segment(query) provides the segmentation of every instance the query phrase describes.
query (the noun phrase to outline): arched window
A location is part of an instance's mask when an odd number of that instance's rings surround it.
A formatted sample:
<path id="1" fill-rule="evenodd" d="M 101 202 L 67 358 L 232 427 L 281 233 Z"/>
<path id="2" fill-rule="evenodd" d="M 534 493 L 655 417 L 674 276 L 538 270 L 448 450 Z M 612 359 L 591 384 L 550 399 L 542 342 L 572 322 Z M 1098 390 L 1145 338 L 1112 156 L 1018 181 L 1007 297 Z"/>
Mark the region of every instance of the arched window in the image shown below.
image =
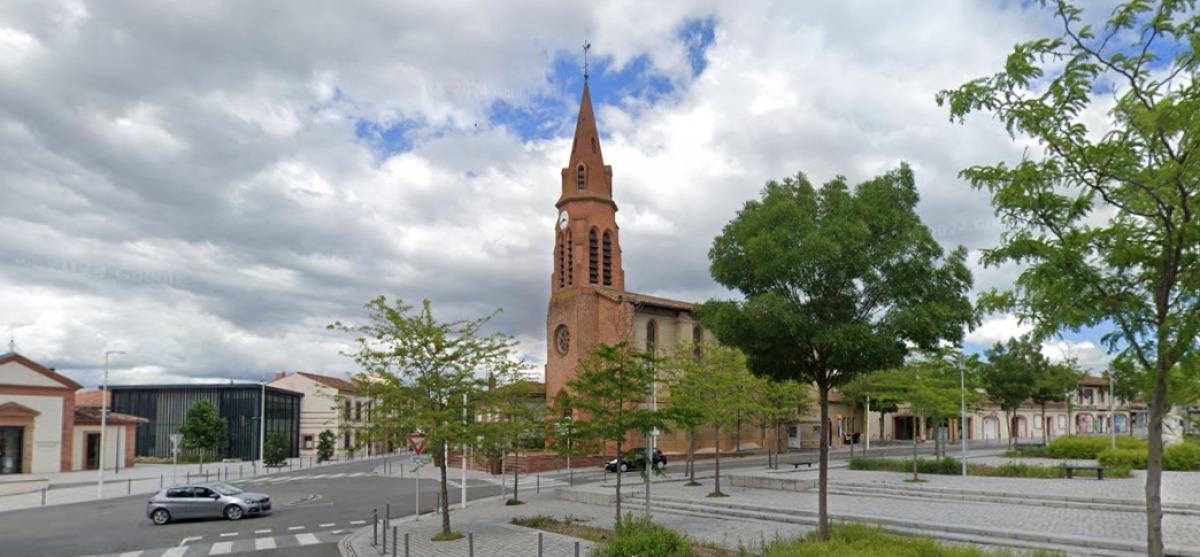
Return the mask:
<path id="1" fill-rule="evenodd" d="M 656 322 L 652 320 L 647 324 L 646 331 L 646 350 L 652 353 L 655 351 L 656 341 Z"/>
<path id="2" fill-rule="evenodd" d="M 558 274 L 558 285 L 561 289 L 565 284 L 565 263 L 566 237 L 565 236 L 560 236 L 557 256 Z"/>
<path id="3" fill-rule="evenodd" d="M 594 229 L 589 232 L 589 282 L 596 285 L 599 281 L 599 250 L 597 233 Z"/>
<path id="4" fill-rule="evenodd" d="M 583 165 L 580 165 L 577 170 L 577 189 L 582 190 L 585 188 L 585 170 Z"/>
<path id="5" fill-rule="evenodd" d="M 610 234 L 607 230 L 603 233 L 602 254 L 602 260 L 603 282 L 605 286 L 612 286 L 612 266 L 611 262 L 612 258 L 612 244 Z"/>
<path id="6" fill-rule="evenodd" d="M 573 257 L 572 234 L 570 230 L 568 230 L 566 236 L 567 265 L 566 268 L 567 283 L 569 286 L 573 286 Z"/>

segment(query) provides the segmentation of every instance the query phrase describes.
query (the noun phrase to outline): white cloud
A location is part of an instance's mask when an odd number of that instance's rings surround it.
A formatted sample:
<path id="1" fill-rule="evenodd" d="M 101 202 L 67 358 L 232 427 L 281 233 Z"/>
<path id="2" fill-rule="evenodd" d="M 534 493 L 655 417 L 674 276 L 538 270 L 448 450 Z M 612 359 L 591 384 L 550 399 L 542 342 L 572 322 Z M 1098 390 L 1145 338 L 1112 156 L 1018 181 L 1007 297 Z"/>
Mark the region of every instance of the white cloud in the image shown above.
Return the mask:
<path id="1" fill-rule="evenodd" d="M 1033 327 L 1030 323 L 1022 323 L 1015 315 L 1006 314 L 990 317 L 984 320 L 981 325 L 967 334 L 966 341 L 973 344 L 989 347 L 996 343 L 1004 343 L 1010 339 L 1022 336 L 1032 331 Z"/>

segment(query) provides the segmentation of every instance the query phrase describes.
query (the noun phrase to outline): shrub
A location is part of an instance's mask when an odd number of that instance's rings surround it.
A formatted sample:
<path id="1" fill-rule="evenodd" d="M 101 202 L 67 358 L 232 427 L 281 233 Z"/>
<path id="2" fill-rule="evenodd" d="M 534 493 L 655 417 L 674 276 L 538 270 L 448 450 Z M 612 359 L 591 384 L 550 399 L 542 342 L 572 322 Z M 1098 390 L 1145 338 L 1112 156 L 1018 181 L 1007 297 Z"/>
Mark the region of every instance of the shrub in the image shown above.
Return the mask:
<path id="1" fill-rule="evenodd" d="M 677 532 L 652 522 L 648 516 L 642 515 L 636 517 L 632 514 L 628 514 L 616 525 L 615 538 L 612 542 L 598 546 L 589 553 L 589 557 L 625 557 L 637 555 L 664 557 L 691 557 L 691 545 L 687 539 Z"/>
<path id="2" fill-rule="evenodd" d="M 850 461 L 850 469 L 855 470 L 903 472 L 912 472 L 912 459 L 873 458 L 856 457 Z M 961 462 L 951 457 L 937 459 L 918 459 L 918 472 L 928 474 L 953 475 L 961 473 Z"/>
<path id="3" fill-rule="evenodd" d="M 1046 448 L 1046 456 L 1051 458 L 1068 459 L 1097 459 L 1100 453 L 1111 448 L 1111 439 L 1106 436 L 1065 436 L 1054 439 Z M 1117 436 L 1117 449 L 1146 449 L 1145 441 L 1126 436 Z"/>
<path id="4" fill-rule="evenodd" d="M 1200 470 L 1200 446 L 1190 443 L 1182 443 L 1168 447 L 1164 450 L 1163 457 L 1163 469 L 1173 471 L 1193 471 Z"/>
<path id="5" fill-rule="evenodd" d="M 788 540 L 777 540 L 768 544 L 763 553 L 766 557 L 883 557 L 906 556 L 937 557 L 973 557 L 1031 555 L 1039 557 L 1058 555 L 1052 552 L 1037 550 L 1031 553 L 1019 552 L 1001 549 L 987 549 L 971 546 L 958 546 L 944 545 L 931 538 L 891 533 L 877 527 L 854 523 L 831 525 L 829 542 L 820 542 L 815 532 L 806 539 Z"/>
<path id="6" fill-rule="evenodd" d="M 1120 448 L 1114 449 L 1109 448 L 1101 452 L 1097 458 L 1098 462 L 1102 465 L 1110 467 L 1122 467 L 1132 469 L 1147 469 L 1148 451 L 1143 449 L 1124 449 Z"/>

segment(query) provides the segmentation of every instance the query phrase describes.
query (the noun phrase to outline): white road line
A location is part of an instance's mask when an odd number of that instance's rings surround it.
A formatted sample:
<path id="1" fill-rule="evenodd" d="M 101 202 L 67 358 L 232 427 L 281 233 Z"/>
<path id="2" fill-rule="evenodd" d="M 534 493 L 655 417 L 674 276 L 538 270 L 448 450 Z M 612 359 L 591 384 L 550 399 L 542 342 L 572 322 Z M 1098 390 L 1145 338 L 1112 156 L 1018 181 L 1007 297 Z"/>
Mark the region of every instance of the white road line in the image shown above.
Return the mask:
<path id="1" fill-rule="evenodd" d="M 309 476 L 305 478 L 308 479 L 319 479 L 329 477 L 336 477 L 336 475 L 332 475 L 320 474 L 319 475 Z"/>
<path id="2" fill-rule="evenodd" d="M 174 547 L 168 549 L 162 553 L 161 557 L 182 557 L 186 553 L 189 548 L 185 547 Z"/>
<path id="3" fill-rule="evenodd" d="M 254 533 L 257 534 L 271 533 L 273 531 L 270 529 L 262 529 L 260 530 L 255 530 Z"/>
<path id="4" fill-rule="evenodd" d="M 197 541 L 202 539 L 202 536 L 195 536 L 193 537 L 186 537 L 181 540 L 179 547 L 185 547 L 189 541 Z"/>
<path id="5" fill-rule="evenodd" d="M 220 555 L 227 554 L 232 552 L 232 542 L 217 542 L 212 545 L 209 555 Z"/>
<path id="6" fill-rule="evenodd" d="M 144 551 L 139 550 L 137 551 L 133 551 L 121 553 L 118 557 L 139 557 Z"/>
<path id="7" fill-rule="evenodd" d="M 344 473 L 336 473 L 334 474 L 330 474 L 329 473 L 328 478 L 340 478 L 346 476 L 346 474 Z"/>
<path id="8" fill-rule="evenodd" d="M 321 528 L 325 528 L 330 527 L 335 525 L 337 523 L 326 523 L 318 525 Z"/>
<path id="9" fill-rule="evenodd" d="M 291 526 L 293 527 L 288 527 L 288 531 L 302 530 L 306 527 L 302 526 Z"/>
<path id="10" fill-rule="evenodd" d="M 297 541 L 300 545 L 311 545 L 320 543 L 319 539 L 314 535 L 310 533 L 306 533 L 302 534 L 297 534 L 295 537 Z"/>
<path id="11" fill-rule="evenodd" d="M 257 550 L 276 549 L 276 540 L 272 537 L 266 537 L 264 538 L 257 538 L 255 541 L 255 549 Z"/>
<path id="12" fill-rule="evenodd" d="M 222 533 L 221 532 L 220 537 L 230 537 L 237 536 L 240 534 L 236 532 L 232 532 L 230 533 Z"/>
<path id="13" fill-rule="evenodd" d="M 330 532 L 330 533 L 334 535 L 337 535 L 347 531 L 348 530 L 334 530 Z"/>
<path id="14" fill-rule="evenodd" d="M 358 520 L 354 521 L 350 521 L 349 524 L 354 525 L 366 524 L 365 523 L 367 522 L 364 520 Z"/>

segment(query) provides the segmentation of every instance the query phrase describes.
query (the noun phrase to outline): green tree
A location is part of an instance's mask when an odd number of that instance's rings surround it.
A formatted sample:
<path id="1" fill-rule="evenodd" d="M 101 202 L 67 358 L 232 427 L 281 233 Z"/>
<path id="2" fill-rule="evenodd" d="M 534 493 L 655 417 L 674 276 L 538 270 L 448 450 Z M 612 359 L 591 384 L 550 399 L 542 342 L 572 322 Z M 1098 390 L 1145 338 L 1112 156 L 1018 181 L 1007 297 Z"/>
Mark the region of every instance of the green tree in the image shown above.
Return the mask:
<path id="1" fill-rule="evenodd" d="M 282 432 L 272 432 L 267 436 L 264 448 L 264 466 L 272 466 L 277 467 L 285 465 L 289 450 L 287 439 Z"/>
<path id="2" fill-rule="evenodd" d="M 998 247 L 984 252 L 986 266 L 1017 262 L 1024 266 L 1012 289 L 986 298 L 986 309 L 1010 311 L 1035 324 L 1037 336 L 1048 336 L 1064 329 L 1101 326 L 1114 328 L 1103 339 L 1110 351 L 1121 353 L 1136 363 L 1136 373 L 1144 378 L 1149 400 L 1148 470 L 1146 479 L 1147 553 L 1154 557 L 1163 555 L 1161 488 L 1163 415 L 1169 410 L 1170 376 L 1178 364 L 1196 356 L 1200 329 L 1200 263 L 1195 246 L 1200 233 L 1194 203 L 1198 188 L 1200 120 L 1194 117 L 1200 96 L 1199 54 L 1200 22 L 1194 0 L 1133 0 L 1117 6 L 1100 26 L 1085 24 L 1082 10 L 1066 0 L 1046 1 L 1063 30 L 1056 36 L 1017 44 L 1000 72 L 937 94 L 938 103 L 948 106 L 952 122 L 978 110 L 992 115 L 1023 145 L 1034 141 L 1039 148 L 1026 148 L 1021 161 L 968 168 L 961 173 L 975 187 L 991 191 L 993 206 L 1008 228 Z"/>
<path id="3" fill-rule="evenodd" d="M 447 462 L 442 456 L 451 445 L 462 445 L 472 442 L 474 429 L 462 416 L 475 416 L 480 404 L 487 406 L 487 377 L 511 377 L 524 369 L 525 365 L 514 357 L 515 341 L 500 332 L 485 336 L 481 330 L 491 317 L 443 322 L 434 318 L 429 300 L 425 300 L 418 312 L 398 299 L 391 305 L 382 295 L 365 305 L 369 323 L 361 325 L 331 324 L 326 328 L 355 335 L 356 351 L 349 354 L 362 370 L 354 379 L 372 400 L 372 418 L 362 431 L 364 439 L 381 441 L 400 438 L 415 430 L 426 435 L 426 449 L 435 456 L 440 475 L 441 500 L 448 501 Z M 442 511 L 442 537 L 453 537 L 447 504 Z"/>
<path id="4" fill-rule="evenodd" d="M 1011 338 L 1007 343 L 997 343 L 986 351 L 988 362 L 984 364 L 981 379 L 990 398 L 997 403 L 1006 414 L 1009 434 L 1009 446 L 1014 446 L 1014 417 L 1017 409 L 1037 392 L 1037 384 L 1046 374 L 1049 364 L 1047 360 L 1040 352 L 1040 346 L 1029 337 Z"/>
<path id="5" fill-rule="evenodd" d="M 802 174 L 765 185 L 761 200 L 749 200 L 715 240 L 709 253 L 712 274 L 717 282 L 744 295 L 741 301 L 708 301 L 698 309 L 702 322 L 725 344 L 742 349 L 753 373 L 817 385 L 821 422 L 818 492 L 819 537 L 828 540 L 827 496 L 829 392 L 858 375 L 901 366 L 910 345 L 932 348 L 943 340 L 958 341 L 973 313 L 967 294 L 972 282 L 961 246 L 947 256 L 914 211 L 919 198 L 911 168 L 902 164 L 899 169 L 851 188 L 839 177 L 816 190 Z"/>
<path id="6" fill-rule="evenodd" d="M 713 427 L 715 442 L 715 486 L 711 496 L 723 496 L 720 487 L 720 454 L 721 432 L 736 423 L 741 414 L 751 412 L 760 393 L 758 386 L 746 367 L 745 357 L 736 349 L 711 342 L 707 342 L 698 346 L 699 352 L 690 349 L 677 354 L 670 362 L 670 367 L 673 371 L 669 383 L 672 405 L 698 417 L 698 424 Z"/>
<path id="7" fill-rule="evenodd" d="M 327 429 L 319 433 L 317 446 L 318 462 L 324 462 L 332 459 L 335 449 L 335 435 L 331 430 Z"/>
<path id="8" fill-rule="evenodd" d="M 885 415 L 899 412 L 899 405 L 896 401 L 882 395 L 882 390 L 878 383 L 877 378 L 873 375 L 859 375 L 837 388 L 842 395 L 843 403 L 856 406 L 860 405 L 864 406 L 864 411 L 871 409 L 879 413 L 879 425 L 876 430 L 882 437 L 882 433 L 885 429 Z M 866 455 L 866 445 L 864 445 L 862 454 Z M 869 418 L 869 414 L 864 418 L 864 422 Z"/>
<path id="9" fill-rule="evenodd" d="M 1029 398 L 1041 408 L 1042 437 L 1043 445 L 1047 442 L 1046 409 L 1047 404 L 1051 402 L 1067 402 L 1067 395 L 1069 391 L 1074 389 L 1083 375 L 1072 359 L 1064 362 L 1050 363 L 1045 367 L 1041 375 L 1036 380 Z"/>
<path id="10" fill-rule="evenodd" d="M 755 400 L 750 401 L 753 405 L 751 411 L 759 422 L 774 435 L 774 450 L 768 450 L 768 466 L 774 469 L 778 469 L 779 446 L 782 434 L 782 427 L 798 415 L 807 413 L 811 405 L 808 387 L 793 380 L 783 381 L 766 377 L 757 377 L 758 385 L 755 390 L 758 394 Z"/>
<path id="11" fill-rule="evenodd" d="M 577 411 L 583 413 L 575 421 L 580 437 L 606 444 L 610 442 L 615 445 L 617 459 L 621 458 L 625 437 L 631 431 L 647 432 L 655 428 L 661 428 L 666 424 L 662 414 L 638 405 L 650 399 L 655 379 L 654 366 L 657 360 L 652 353 L 635 350 L 627 341 L 615 344 L 602 343 L 590 349 L 588 357 L 580 361 L 580 369 L 576 378 L 566 383 L 572 415 Z M 620 522 L 622 474 L 617 474 L 615 524 Z M 653 468 L 648 460 L 647 473 Z"/>
<path id="12" fill-rule="evenodd" d="M 528 380 L 513 376 L 511 383 L 499 386 L 492 394 L 487 412 L 489 419 L 481 425 L 481 433 L 485 440 L 514 454 L 512 503 L 519 503 L 519 457 L 522 449 L 527 449 L 530 442 L 544 438 L 545 409 L 536 401 L 535 395 L 538 391 L 538 385 Z"/>
<path id="13" fill-rule="evenodd" d="M 214 452 L 226 446 L 226 440 L 227 426 L 225 418 L 219 417 L 217 408 L 210 400 L 202 399 L 193 403 L 188 409 L 185 415 L 185 419 L 179 430 L 183 437 L 181 444 L 184 449 L 198 449 L 202 468 L 205 455 L 210 452 Z"/>

